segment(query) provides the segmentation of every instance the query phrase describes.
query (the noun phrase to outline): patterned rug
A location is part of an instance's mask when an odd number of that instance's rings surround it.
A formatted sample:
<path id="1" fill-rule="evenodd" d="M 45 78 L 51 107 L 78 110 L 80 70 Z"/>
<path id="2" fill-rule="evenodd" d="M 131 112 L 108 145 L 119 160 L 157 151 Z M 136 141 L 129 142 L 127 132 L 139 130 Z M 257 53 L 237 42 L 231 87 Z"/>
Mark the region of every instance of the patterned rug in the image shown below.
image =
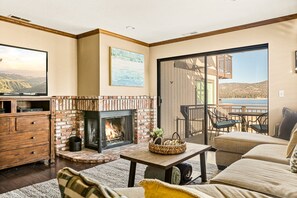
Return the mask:
<path id="1" fill-rule="evenodd" d="M 127 187 L 130 162 L 123 159 L 119 159 L 114 161 L 104 164 L 96 166 L 92 168 L 81 171 L 82 174 L 110 187 L 115 188 Z M 0 198 L 8 198 L 41 197 L 55 197 L 59 198 L 60 194 L 56 178 L 48 181 L 32 185 L 15 190 L 6 193 L 0 194 Z M 137 164 L 136 170 L 135 183 L 136 185 L 144 177 L 144 173 L 146 166 L 141 164 Z M 219 172 L 215 164 L 207 164 L 207 176 L 209 180 Z M 186 161 L 193 166 L 193 171 L 200 171 L 200 165 L 199 161 L 194 158 L 192 160 Z M 192 183 L 196 184 L 200 183 L 200 178 L 199 178 Z"/>

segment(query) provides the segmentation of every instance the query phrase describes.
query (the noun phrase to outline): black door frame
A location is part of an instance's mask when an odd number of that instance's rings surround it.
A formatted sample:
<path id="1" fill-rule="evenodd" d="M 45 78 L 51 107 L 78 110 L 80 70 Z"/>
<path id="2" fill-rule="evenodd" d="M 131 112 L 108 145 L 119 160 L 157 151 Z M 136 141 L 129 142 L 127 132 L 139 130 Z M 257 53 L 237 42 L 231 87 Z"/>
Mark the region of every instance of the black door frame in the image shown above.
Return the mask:
<path id="1" fill-rule="evenodd" d="M 222 54 L 235 53 L 241 52 L 258 50 L 265 49 L 269 50 L 269 44 L 267 43 L 263 43 L 265 44 L 260 44 L 242 47 L 232 48 L 220 50 L 190 54 L 170 57 L 165 58 L 157 59 L 157 126 L 161 128 L 161 105 L 162 101 L 161 94 L 161 63 L 165 61 L 169 61 L 183 59 L 198 57 L 204 56 L 204 60 L 205 64 L 204 70 L 205 74 L 204 83 L 207 83 L 207 57 L 210 56 Z M 208 106 L 207 101 L 207 85 L 204 90 L 204 102 L 205 100 L 204 109 L 204 125 L 207 130 L 208 126 L 208 121 L 207 110 Z M 205 131 L 204 138 L 204 143 L 208 145 L 208 136 L 207 131 Z M 268 67 L 268 74 L 269 72 L 269 52 L 267 55 L 268 61 L 267 59 Z M 269 88 L 268 90 L 268 96 L 269 94 Z"/>

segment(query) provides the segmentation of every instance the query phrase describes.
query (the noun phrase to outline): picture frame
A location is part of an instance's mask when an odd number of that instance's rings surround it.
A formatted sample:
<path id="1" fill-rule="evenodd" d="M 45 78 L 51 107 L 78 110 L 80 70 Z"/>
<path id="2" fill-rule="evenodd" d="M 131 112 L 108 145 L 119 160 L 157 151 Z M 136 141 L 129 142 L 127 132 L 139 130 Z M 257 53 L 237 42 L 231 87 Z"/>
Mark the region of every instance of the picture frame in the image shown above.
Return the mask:
<path id="1" fill-rule="evenodd" d="M 144 55 L 139 53 L 133 52 L 126 50 L 118 48 L 112 47 L 110 47 L 110 57 L 109 55 L 110 61 L 110 85 L 113 86 L 118 86 L 139 87 L 144 87 Z"/>

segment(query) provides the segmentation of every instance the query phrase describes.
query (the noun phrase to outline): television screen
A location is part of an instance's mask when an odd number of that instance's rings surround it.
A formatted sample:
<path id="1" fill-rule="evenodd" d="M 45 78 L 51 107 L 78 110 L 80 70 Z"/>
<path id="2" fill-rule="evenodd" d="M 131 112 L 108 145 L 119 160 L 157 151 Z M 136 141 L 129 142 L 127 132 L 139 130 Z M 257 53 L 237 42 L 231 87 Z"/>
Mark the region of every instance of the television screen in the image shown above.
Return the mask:
<path id="1" fill-rule="evenodd" d="M 0 95 L 7 95 L 11 96 L 18 95 L 27 95 L 32 96 L 47 95 L 47 52 L 43 51 L 23 48 L 5 45 L 0 44 Z"/>

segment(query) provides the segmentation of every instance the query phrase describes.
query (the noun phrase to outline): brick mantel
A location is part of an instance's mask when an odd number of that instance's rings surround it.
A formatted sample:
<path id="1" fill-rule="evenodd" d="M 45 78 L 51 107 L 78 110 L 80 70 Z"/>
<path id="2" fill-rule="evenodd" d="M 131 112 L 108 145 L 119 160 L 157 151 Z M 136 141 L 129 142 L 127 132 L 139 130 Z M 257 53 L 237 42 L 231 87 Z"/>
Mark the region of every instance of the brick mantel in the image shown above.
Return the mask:
<path id="1" fill-rule="evenodd" d="M 72 135 L 76 135 L 82 138 L 84 143 L 84 111 L 105 111 L 128 110 L 134 110 L 134 143 L 136 143 L 148 141 L 149 137 L 149 132 L 156 128 L 157 118 L 157 108 L 156 97 L 144 96 L 70 96 L 54 96 L 52 102 L 53 117 L 55 124 L 54 123 L 55 139 L 55 147 L 56 151 L 67 150 L 69 149 L 68 144 L 68 138 Z"/>

